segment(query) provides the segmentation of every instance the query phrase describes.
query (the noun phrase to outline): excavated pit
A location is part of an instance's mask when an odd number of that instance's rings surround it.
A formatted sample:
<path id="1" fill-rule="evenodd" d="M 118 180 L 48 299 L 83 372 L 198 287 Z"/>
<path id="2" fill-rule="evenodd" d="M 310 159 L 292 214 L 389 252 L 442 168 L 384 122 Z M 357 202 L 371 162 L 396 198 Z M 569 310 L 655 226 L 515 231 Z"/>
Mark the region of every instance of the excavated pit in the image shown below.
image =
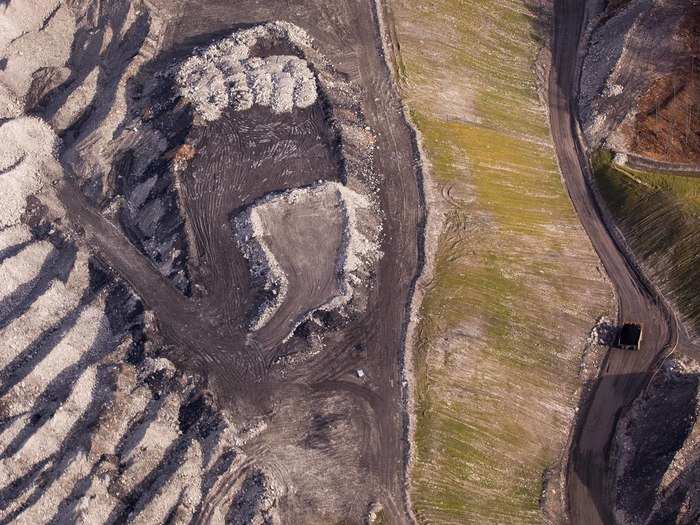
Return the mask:
<path id="1" fill-rule="evenodd" d="M 408 299 L 418 265 L 418 229 L 421 213 L 415 146 L 383 59 L 373 3 L 266 5 L 245 1 L 232 10 L 229 2 L 77 2 L 70 4 L 76 38 L 35 64 L 13 48 L 3 64 L 18 82 L 0 89 L 2 118 L 13 118 L 28 109 L 44 119 L 62 139 L 57 154 L 64 173 L 61 183 L 31 186 L 38 202 L 23 213 L 29 233 L 17 234 L 1 248 L 9 278 L 3 282 L 3 314 L 18 357 L 8 370 L 32 371 L 39 359 L 53 367 L 59 360 L 50 349 L 71 347 L 76 361 L 57 384 L 44 370 L 33 379 L 35 402 L 26 413 L 15 386 L 23 384 L 8 371 L 2 405 L 9 417 L 0 431 L 6 484 L 2 489 L 1 516 L 37 523 L 64 520 L 87 523 L 192 521 L 291 522 L 364 520 L 372 502 L 378 502 L 396 522 L 404 518 L 401 368 Z M 266 241 L 288 280 L 289 292 L 267 324 L 251 332 L 248 311 L 260 307 L 260 287 L 235 233 L 234 219 L 260 205 L 309 188 L 321 188 L 321 198 L 305 206 L 280 206 L 264 214 Z M 275 37 L 252 42 L 243 61 L 199 68 L 194 85 L 211 90 L 203 99 L 181 87 L 181 66 L 213 44 L 280 18 Z M 95 291 L 76 285 L 75 292 L 49 291 L 65 282 L 74 259 L 87 262 L 93 256 Z M 27 42 L 43 41 L 35 35 L 63 19 L 52 17 L 50 2 L 42 2 L 37 16 L 27 20 Z M 58 316 L 42 314 L 35 304 L 60 305 L 65 295 L 78 305 L 74 314 L 51 305 Z M 28 351 L 35 336 L 48 342 Z M 37 455 L 36 442 L 52 444 Z M 8 171 L 22 158 L 5 161 Z"/>

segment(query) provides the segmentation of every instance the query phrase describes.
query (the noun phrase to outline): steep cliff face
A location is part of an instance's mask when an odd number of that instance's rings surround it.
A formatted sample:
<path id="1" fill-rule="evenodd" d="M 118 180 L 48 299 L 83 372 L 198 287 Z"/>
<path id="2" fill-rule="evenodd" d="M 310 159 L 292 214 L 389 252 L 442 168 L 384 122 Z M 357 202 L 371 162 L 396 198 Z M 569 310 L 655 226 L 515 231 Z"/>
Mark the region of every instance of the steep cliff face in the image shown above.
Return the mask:
<path id="1" fill-rule="evenodd" d="M 694 0 L 611 0 L 604 3 L 598 15 L 591 20 L 580 85 L 579 110 L 584 133 L 591 146 L 606 145 L 614 150 L 654 161 L 681 164 L 698 164 L 700 160 L 700 3 Z"/>

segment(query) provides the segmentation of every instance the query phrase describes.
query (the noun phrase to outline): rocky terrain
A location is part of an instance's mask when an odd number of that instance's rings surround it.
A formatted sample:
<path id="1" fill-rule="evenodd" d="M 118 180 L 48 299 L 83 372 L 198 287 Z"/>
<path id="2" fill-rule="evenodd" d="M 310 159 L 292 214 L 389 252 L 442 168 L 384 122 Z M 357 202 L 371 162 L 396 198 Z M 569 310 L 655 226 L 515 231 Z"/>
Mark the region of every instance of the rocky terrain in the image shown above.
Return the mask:
<path id="1" fill-rule="evenodd" d="M 630 0 L 593 3 L 588 38 L 580 81 L 579 109 L 583 131 L 590 145 L 597 147 L 602 145 L 643 161 L 696 166 L 700 163 L 700 4 L 695 0 Z"/>
<path id="2" fill-rule="evenodd" d="M 24 523 L 309 523 L 385 519 L 399 524 L 407 516 L 404 488 L 403 342 L 410 292 L 419 267 L 418 242 L 421 207 L 417 153 L 381 53 L 374 3 L 304 2 L 303 8 L 278 1 L 264 6 L 245 1 L 235 10 L 225 1 L 145 0 L 12 0 L 0 2 L 0 369 L 0 521 Z"/>
<path id="3" fill-rule="evenodd" d="M 270 107 L 274 113 L 290 112 L 295 108 L 307 108 L 317 100 L 316 80 L 306 61 L 293 55 L 250 56 L 256 47 L 270 48 L 285 43 L 300 47 L 311 47 L 310 37 L 298 27 L 280 22 L 274 22 L 239 31 L 198 52 L 183 63 L 177 71 L 177 84 L 183 97 L 193 105 L 197 114 L 207 121 L 221 118 L 223 109 L 230 106 L 236 111 L 244 111 L 255 105 Z"/>
<path id="4" fill-rule="evenodd" d="M 700 471 L 698 466 L 700 447 L 700 425 L 698 419 L 700 368 L 696 362 L 684 358 L 667 360 L 646 391 L 635 402 L 632 408 L 619 423 L 619 430 L 613 451 L 617 459 L 617 477 L 616 516 L 618 523 L 629 524 L 637 523 L 660 524 L 664 523 L 687 524 L 697 523 L 700 518 L 700 490 L 698 486 Z"/>
<path id="5" fill-rule="evenodd" d="M 0 382 L 0 515 L 5 523 L 187 522 L 200 519 L 213 523 L 246 523 L 270 514 L 262 499 L 274 493 L 261 472 L 249 467 L 240 447 L 254 431 L 234 427 L 228 415 L 216 409 L 196 378 L 177 370 L 170 360 L 157 356 L 152 313 L 145 311 L 141 301 L 84 250 L 37 216 L 40 210 L 27 208 L 23 220 L 0 231 L 0 336 L 2 343 Z"/>
<path id="6" fill-rule="evenodd" d="M 640 166 L 693 173 L 700 162 L 698 0 L 622 0 L 589 2 L 580 79 L 550 83 L 548 107 L 541 95 L 547 80 L 575 78 L 577 35 L 548 32 L 555 20 L 579 28 L 583 4 L 542 1 L 444 2 L 428 17 L 425 3 L 324 0 L 0 0 L 0 523 L 232 523 L 532 523 L 560 517 L 578 496 L 577 516 L 610 516 L 620 523 L 696 523 L 700 518 L 699 373 L 690 331 L 679 326 L 696 314 L 677 315 L 647 288 L 642 271 L 680 306 L 698 303 L 686 280 L 694 275 L 697 194 L 694 183 L 639 173 Z M 585 181 L 566 101 L 575 96 L 586 147 L 607 154 L 607 167 L 655 192 L 619 201 L 618 214 L 655 202 L 654 213 L 602 216 Z M 623 313 L 641 289 L 660 317 L 648 316 L 643 347 L 637 354 L 605 353 L 602 337 L 586 339 L 597 319 L 613 314 L 608 278 L 618 285 Z M 636 222 L 641 219 L 655 235 L 640 234 L 655 255 L 633 265 Z M 671 193 L 681 204 L 673 215 L 657 214 Z M 434 179 L 424 180 L 422 147 L 434 162 Z M 560 47 L 548 72 L 546 45 L 552 35 Z M 655 225 L 674 216 L 675 237 Z"/>

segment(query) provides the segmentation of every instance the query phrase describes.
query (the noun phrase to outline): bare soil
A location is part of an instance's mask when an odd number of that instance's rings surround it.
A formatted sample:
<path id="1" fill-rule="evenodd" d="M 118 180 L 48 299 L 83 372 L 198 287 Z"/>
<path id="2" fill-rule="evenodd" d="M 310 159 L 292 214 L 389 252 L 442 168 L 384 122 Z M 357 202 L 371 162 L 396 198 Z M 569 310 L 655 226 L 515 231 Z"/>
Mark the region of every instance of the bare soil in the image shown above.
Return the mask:
<path id="1" fill-rule="evenodd" d="M 404 340 L 411 289 L 419 267 L 418 233 L 423 213 L 413 136 L 403 117 L 380 47 L 373 2 L 333 2 L 274 3 L 206 1 L 186 1 L 160 7 L 180 15 L 166 23 L 161 53 L 129 82 L 126 114 L 139 116 L 135 122 L 127 118 L 117 130 L 110 170 L 97 176 L 89 157 L 90 131 L 99 130 L 106 112 L 98 107 L 71 126 L 66 135 L 64 163 L 71 173 L 59 193 L 74 229 L 76 242 L 88 245 L 108 267 L 126 280 L 155 316 L 163 343 L 162 353 L 180 366 L 205 377 L 219 405 L 230 410 L 242 426 L 265 426 L 245 447 L 247 455 L 275 489 L 283 523 L 345 521 L 361 523 L 373 503 L 381 503 L 390 522 L 405 522 L 404 479 L 404 413 L 400 390 Z M 342 141 L 330 113 L 339 100 L 351 100 L 346 106 L 347 120 L 372 131 L 365 141 L 375 152 L 366 181 L 375 183 L 377 202 L 383 213 L 382 258 L 372 275 L 365 308 L 347 319 L 330 314 L 319 319 L 324 347 L 316 353 L 303 330 L 284 345 L 277 337 L 251 338 L 246 326 L 248 310 L 257 300 L 249 265 L 234 238 L 231 219 L 263 196 L 323 180 L 346 182 L 359 150 Z M 327 92 L 326 99 L 307 109 L 277 115 L 260 106 L 244 112 L 227 111 L 221 119 L 205 125 L 184 105 L 167 105 L 168 91 L 152 97 L 144 89 L 160 67 L 188 54 L 195 44 L 206 44 L 234 28 L 279 19 L 289 21 L 309 31 L 317 48 L 330 61 L 332 73 L 351 86 L 351 94 Z M 157 146 L 156 160 L 137 170 L 145 131 L 136 133 L 132 155 L 124 153 L 134 129 L 154 129 L 168 142 Z M 59 89 L 41 99 L 42 111 L 54 112 L 64 96 Z M 86 76 L 79 61 L 83 48 L 76 48 L 72 76 Z M 230 513 L 237 516 L 249 503 L 238 501 Z M 297 279 L 312 279 L 303 267 Z M 316 249 L 308 238 L 304 250 Z M 301 297 L 297 309 L 307 308 Z"/>

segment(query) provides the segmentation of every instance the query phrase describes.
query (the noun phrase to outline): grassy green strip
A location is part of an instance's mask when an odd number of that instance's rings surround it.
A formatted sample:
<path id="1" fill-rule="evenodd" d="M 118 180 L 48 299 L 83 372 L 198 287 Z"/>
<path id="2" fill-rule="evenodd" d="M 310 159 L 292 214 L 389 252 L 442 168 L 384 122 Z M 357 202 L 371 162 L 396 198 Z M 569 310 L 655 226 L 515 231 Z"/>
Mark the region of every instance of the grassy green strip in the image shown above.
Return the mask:
<path id="1" fill-rule="evenodd" d="M 415 352 L 417 408 L 416 453 L 412 483 L 412 500 L 420 523 L 541 523 L 540 501 L 543 471 L 554 462 L 564 442 L 567 424 L 573 415 L 581 341 L 609 302 L 609 292 L 595 270 L 596 260 L 561 183 L 534 72 L 538 46 L 534 28 L 541 22 L 522 0 L 393 0 L 390 7 L 399 44 L 403 95 L 422 134 L 445 223 L 437 245 L 434 278 L 424 298 Z"/>
<path id="2" fill-rule="evenodd" d="M 693 330 L 700 332 L 700 274 L 697 263 L 700 258 L 700 178 L 634 170 L 614 165 L 612 152 L 601 150 L 594 153 L 592 160 L 596 184 L 608 207 L 621 229 L 632 249 L 650 271 L 653 279 L 673 300 Z"/>

